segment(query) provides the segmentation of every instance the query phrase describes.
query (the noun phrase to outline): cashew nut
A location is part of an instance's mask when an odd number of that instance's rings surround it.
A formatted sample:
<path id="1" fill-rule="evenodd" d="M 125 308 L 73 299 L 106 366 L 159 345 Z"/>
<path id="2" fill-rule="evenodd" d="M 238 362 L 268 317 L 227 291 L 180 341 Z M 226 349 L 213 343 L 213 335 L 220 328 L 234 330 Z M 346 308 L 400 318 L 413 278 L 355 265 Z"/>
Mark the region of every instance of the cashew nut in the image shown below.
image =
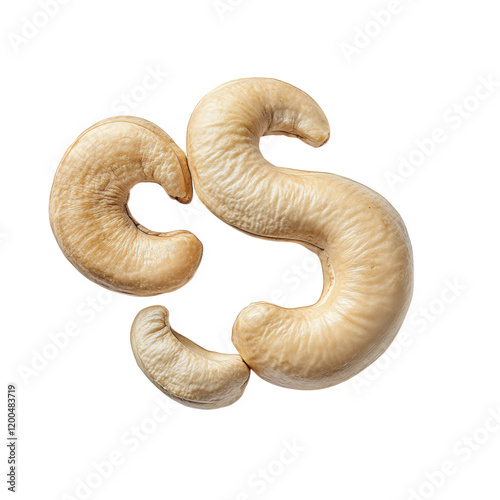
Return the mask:
<path id="1" fill-rule="evenodd" d="M 284 387 L 299 389 L 314 389 L 328 387 L 347 380 L 368 366 L 386 350 L 399 330 L 410 303 L 413 285 L 413 265 L 411 245 L 405 226 L 399 214 L 382 196 L 355 181 L 332 174 L 293 170 L 277 167 L 265 160 L 259 149 L 259 140 L 262 135 L 279 134 L 297 137 L 313 147 L 322 146 L 329 138 L 329 125 L 323 111 L 311 97 L 291 85 L 272 79 L 249 78 L 230 82 L 217 88 L 202 99 L 193 112 L 188 126 L 187 155 L 196 191 L 201 200 L 214 214 L 227 223 L 254 236 L 301 243 L 319 256 L 323 267 L 324 287 L 319 301 L 312 306 L 289 309 L 261 302 L 250 305 L 240 313 L 233 327 L 232 339 L 244 361 L 263 379 Z"/>
<path id="2" fill-rule="evenodd" d="M 214 409 L 230 405 L 240 398 L 248 382 L 250 371 L 239 355 L 222 354 L 206 350 L 176 332 L 170 327 L 167 309 L 161 306 L 151 306 L 140 311 L 132 325 L 131 334 L 131 344 L 138 365 L 150 380 L 163 392 L 176 401 L 187 406 L 206 409 Z"/>
<path id="3" fill-rule="evenodd" d="M 130 189 L 139 182 L 155 182 L 161 185 L 170 197 L 182 203 L 190 203 L 192 196 L 191 179 L 184 153 L 164 131 L 152 123 L 139 118 L 123 116 L 101 121 L 83 132 L 66 152 L 56 173 L 50 199 L 50 220 L 52 229 L 59 245 L 65 256 L 84 276 L 109 289 L 136 295 L 153 295 L 178 289 L 190 280 L 198 267 L 202 254 L 202 243 L 189 231 L 176 231 L 165 233 L 153 232 L 138 224 L 129 213 L 127 206 Z"/>

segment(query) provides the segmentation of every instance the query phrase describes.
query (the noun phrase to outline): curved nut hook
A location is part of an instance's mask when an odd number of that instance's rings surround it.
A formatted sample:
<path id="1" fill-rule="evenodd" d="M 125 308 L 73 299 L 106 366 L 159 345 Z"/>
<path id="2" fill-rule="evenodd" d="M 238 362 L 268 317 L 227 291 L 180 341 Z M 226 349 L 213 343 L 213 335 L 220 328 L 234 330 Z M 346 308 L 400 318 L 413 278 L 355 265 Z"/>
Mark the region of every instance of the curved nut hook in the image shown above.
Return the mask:
<path id="1" fill-rule="evenodd" d="M 202 243 L 189 231 L 176 231 L 165 233 L 152 232 L 137 223 L 129 213 L 127 203 L 131 188 L 139 182 L 155 182 L 161 185 L 169 196 L 182 203 L 190 203 L 192 196 L 191 178 L 184 153 L 162 129 L 144 119 L 122 116 L 101 121 L 83 132 L 66 152 L 57 170 L 52 189 L 49 209 L 51 226 L 60 248 L 71 263 L 87 278 L 111 290 L 137 295 L 153 295 L 178 289 L 189 281 L 198 267 L 202 254 Z"/>
<path id="2" fill-rule="evenodd" d="M 399 330 L 410 303 L 413 285 L 413 265 L 411 245 L 404 223 L 394 208 L 380 195 L 355 181 L 332 174 L 293 170 L 278 167 L 265 160 L 259 149 L 259 140 L 262 135 L 281 134 L 297 137 L 316 148 L 329 139 L 328 121 L 318 104 L 304 92 L 282 81 L 260 78 L 251 78 L 230 82 L 217 88 L 201 100 L 191 116 L 187 138 L 187 156 L 197 194 L 210 210 L 228 224 L 256 236 L 301 243 L 319 256 L 323 267 L 324 287 L 319 301 L 312 306 L 289 309 L 262 302 L 250 305 L 240 313 L 233 327 L 233 341 L 245 362 L 262 378 L 280 386 L 298 389 L 314 389 L 328 387 L 349 379 L 372 363 L 386 350 Z"/>
<path id="3" fill-rule="evenodd" d="M 248 382 L 250 371 L 239 355 L 217 353 L 206 350 L 176 332 L 170 327 L 167 309 L 161 306 L 152 306 L 139 312 L 132 326 L 131 333 L 131 344 L 138 365 L 146 375 L 160 390 L 173 399 L 184 405 L 204 409 L 214 409 L 230 405 L 240 398 Z"/>

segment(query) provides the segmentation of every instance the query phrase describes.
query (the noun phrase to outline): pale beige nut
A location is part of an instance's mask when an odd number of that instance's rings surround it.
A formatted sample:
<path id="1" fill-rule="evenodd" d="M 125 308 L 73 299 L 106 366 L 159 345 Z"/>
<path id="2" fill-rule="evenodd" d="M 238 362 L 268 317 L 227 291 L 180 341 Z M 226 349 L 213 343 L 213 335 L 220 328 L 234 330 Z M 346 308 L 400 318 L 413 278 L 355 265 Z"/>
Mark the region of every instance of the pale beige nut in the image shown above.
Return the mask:
<path id="1" fill-rule="evenodd" d="M 217 88 L 201 100 L 191 116 L 187 138 L 187 156 L 196 192 L 204 204 L 219 218 L 238 229 L 259 237 L 301 243 L 319 256 L 323 267 L 324 287 L 319 301 L 312 306 L 289 309 L 263 302 L 252 304 L 242 311 L 234 324 L 232 338 L 244 361 L 262 378 L 280 386 L 299 389 L 318 389 L 340 383 L 355 375 L 372 363 L 386 350 L 399 330 L 411 301 L 413 285 L 413 265 L 411 244 L 404 224 L 399 214 L 382 196 L 357 182 L 336 175 L 280 168 L 266 161 L 259 150 L 259 140 L 262 135 L 280 134 L 296 137 L 317 148 L 330 138 L 328 121 L 318 104 L 304 92 L 286 83 L 271 79 L 251 78 L 230 82 Z"/>
<path id="2" fill-rule="evenodd" d="M 99 122 L 82 133 L 65 154 L 56 172 L 51 194 L 49 211 L 52 230 L 61 249 L 69 261 L 87 278 L 111 290 L 137 295 L 153 295 L 176 290 L 189 281 L 198 267 L 202 254 L 202 244 L 191 232 L 181 230 L 164 233 L 153 232 L 138 224 L 129 213 L 127 204 L 131 188 L 141 182 L 155 182 L 161 185 L 170 197 L 182 203 L 189 203 L 192 197 L 191 178 L 184 153 L 164 131 L 152 123 L 136 117 L 119 116 Z"/>
<path id="3" fill-rule="evenodd" d="M 162 392 L 183 405 L 204 409 L 214 409 L 230 405 L 240 398 L 249 380 L 250 371 L 239 355 L 218 353 L 206 350 L 173 330 L 170 326 L 167 309 L 161 306 L 154 306 L 143 309 L 137 316 L 131 328 L 131 342 L 134 355 L 139 366 L 146 375 Z"/>

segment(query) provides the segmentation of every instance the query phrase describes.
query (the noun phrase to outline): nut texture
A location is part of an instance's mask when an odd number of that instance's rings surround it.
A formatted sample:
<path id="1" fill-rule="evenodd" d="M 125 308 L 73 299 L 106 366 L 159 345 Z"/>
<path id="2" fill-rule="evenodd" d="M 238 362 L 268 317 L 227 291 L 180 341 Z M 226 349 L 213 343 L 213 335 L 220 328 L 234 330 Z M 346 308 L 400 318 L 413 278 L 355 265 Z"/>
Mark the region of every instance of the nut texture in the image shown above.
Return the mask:
<path id="1" fill-rule="evenodd" d="M 240 398 L 248 382 L 250 371 L 239 355 L 217 353 L 206 350 L 173 330 L 169 325 L 167 309 L 161 306 L 151 306 L 140 311 L 132 325 L 131 334 L 131 344 L 138 365 L 146 375 L 160 390 L 173 399 L 186 406 L 204 409 L 214 409 L 230 405 Z"/>
<path id="2" fill-rule="evenodd" d="M 56 173 L 51 193 L 49 210 L 51 227 L 61 249 L 69 261 L 87 278 L 111 290 L 137 295 L 153 295 L 178 289 L 190 280 L 198 267 L 202 254 L 202 245 L 195 235 L 187 231 L 161 233 L 150 231 L 136 222 L 130 214 L 127 207 L 130 189 L 139 182 L 155 182 L 161 185 L 169 196 L 183 203 L 190 203 L 192 196 L 191 178 L 184 153 L 165 132 L 152 123 L 139 118 L 123 116 L 101 121 L 81 134 L 65 154 Z"/>
<path id="3" fill-rule="evenodd" d="M 273 79 L 250 78 L 230 82 L 217 88 L 202 99 L 191 116 L 187 137 L 187 157 L 196 191 L 202 202 L 219 218 L 238 229 L 259 237 L 301 243 L 319 256 L 323 268 L 324 288 L 319 301 L 312 306 L 289 309 L 262 302 L 250 305 L 240 313 L 233 327 L 232 339 L 244 361 L 263 379 L 280 386 L 298 389 L 317 389 L 331 386 L 347 380 L 371 364 L 387 349 L 399 330 L 411 301 L 413 285 L 413 263 L 411 245 L 405 226 L 400 216 L 387 200 L 369 188 L 349 179 L 327 173 L 294 170 L 278 167 L 265 160 L 259 149 L 259 140 L 262 135 L 279 134 L 296 137 L 315 147 L 323 145 L 329 138 L 329 125 L 323 111 L 311 97 L 293 86 Z"/>

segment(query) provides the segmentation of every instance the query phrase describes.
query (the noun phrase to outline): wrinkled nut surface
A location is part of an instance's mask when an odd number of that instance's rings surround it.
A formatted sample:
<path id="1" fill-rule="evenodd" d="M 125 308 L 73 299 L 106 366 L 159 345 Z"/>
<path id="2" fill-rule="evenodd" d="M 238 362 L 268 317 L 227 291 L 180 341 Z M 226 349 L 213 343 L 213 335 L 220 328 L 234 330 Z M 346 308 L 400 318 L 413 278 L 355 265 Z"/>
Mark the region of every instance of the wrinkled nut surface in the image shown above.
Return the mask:
<path id="1" fill-rule="evenodd" d="M 198 267 L 202 254 L 202 245 L 195 235 L 187 231 L 161 233 L 150 231 L 136 222 L 128 211 L 127 204 L 131 188 L 141 182 L 155 182 L 161 185 L 169 196 L 183 203 L 189 203 L 192 197 L 191 179 L 184 153 L 164 131 L 152 123 L 139 118 L 123 116 L 101 121 L 83 132 L 66 152 L 57 170 L 52 189 L 49 209 L 51 226 L 60 248 L 71 263 L 87 278 L 111 290 L 137 295 L 153 295 L 178 289 L 190 280 Z"/>
<path id="2" fill-rule="evenodd" d="M 278 167 L 265 160 L 259 149 L 259 140 L 262 135 L 279 134 L 296 137 L 317 148 L 329 139 L 329 125 L 324 113 L 315 101 L 299 89 L 278 80 L 253 78 L 233 81 L 219 87 L 202 99 L 193 112 L 188 128 L 187 156 L 196 191 L 203 203 L 220 219 L 241 230 L 260 237 L 301 243 L 319 256 L 323 267 L 324 287 L 319 301 L 312 306 L 289 309 L 262 302 L 250 305 L 240 313 L 233 327 L 232 340 L 244 360 L 261 378 L 280 386 L 298 389 L 317 389 L 331 386 L 347 380 L 371 364 L 386 350 L 399 330 L 410 303 L 413 285 L 413 265 L 411 245 L 404 223 L 394 208 L 380 195 L 359 183 L 333 174 L 294 170 Z"/>
<path id="3" fill-rule="evenodd" d="M 170 327 L 167 309 L 161 306 L 151 306 L 140 311 L 132 325 L 131 334 L 131 342 L 134 355 L 139 366 L 149 379 L 164 393 L 181 404 L 192 407 L 206 409 L 214 409 L 230 405 L 240 398 L 249 380 L 250 371 L 239 355 L 222 354 L 206 350 L 176 332 Z"/>

